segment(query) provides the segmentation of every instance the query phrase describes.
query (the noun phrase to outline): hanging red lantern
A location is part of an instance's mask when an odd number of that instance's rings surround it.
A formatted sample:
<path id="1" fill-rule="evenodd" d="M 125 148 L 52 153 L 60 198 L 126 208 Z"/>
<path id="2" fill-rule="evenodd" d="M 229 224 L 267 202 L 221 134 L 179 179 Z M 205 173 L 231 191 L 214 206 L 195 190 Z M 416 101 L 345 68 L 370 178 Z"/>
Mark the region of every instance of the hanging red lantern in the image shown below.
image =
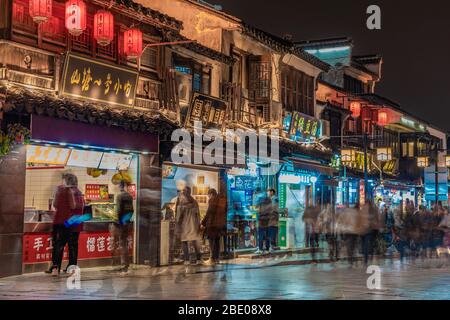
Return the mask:
<path id="1" fill-rule="evenodd" d="M 39 23 L 46 22 L 52 17 L 52 0 L 30 0 L 29 3 L 29 13 L 35 23 Z"/>
<path id="2" fill-rule="evenodd" d="M 379 111 L 378 114 L 378 123 L 380 126 L 384 126 L 388 124 L 388 115 L 386 111 Z"/>
<path id="3" fill-rule="evenodd" d="M 66 27 L 71 35 L 76 36 L 81 35 L 86 28 L 86 18 L 87 14 L 86 9 L 86 4 L 81 0 L 70 0 L 66 2 L 65 9 L 65 15 Z"/>
<path id="4" fill-rule="evenodd" d="M 350 111 L 352 112 L 352 116 L 356 118 L 360 116 L 361 114 L 361 104 L 358 102 L 352 102 L 350 105 Z"/>
<path id="5" fill-rule="evenodd" d="M 99 45 L 104 46 L 109 45 L 112 41 L 114 37 L 114 17 L 112 13 L 108 11 L 103 10 L 99 10 L 94 16 L 94 37 Z"/>
<path id="6" fill-rule="evenodd" d="M 374 113 L 372 111 L 369 107 L 364 107 L 366 108 L 362 108 L 361 112 L 361 116 L 362 120 L 367 121 L 373 121 L 374 117 Z"/>
<path id="7" fill-rule="evenodd" d="M 135 59 L 139 58 L 142 52 L 143 41 L 142 40 L 142 33 L 139 29 L 135 28 L 133 28 L 126 31 L 125 30 L 124 37 L 124 52 L 125 56 L 129 59 Z"/>

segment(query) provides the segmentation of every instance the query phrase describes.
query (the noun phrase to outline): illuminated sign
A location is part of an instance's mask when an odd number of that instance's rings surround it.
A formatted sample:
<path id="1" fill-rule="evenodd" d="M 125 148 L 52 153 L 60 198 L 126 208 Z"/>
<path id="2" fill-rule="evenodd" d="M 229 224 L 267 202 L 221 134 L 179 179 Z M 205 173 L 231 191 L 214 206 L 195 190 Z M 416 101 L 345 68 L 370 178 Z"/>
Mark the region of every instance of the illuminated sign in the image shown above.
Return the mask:
<path id="1" fill-rule="evenodd" d="M 321 121 L 313 117 L 309 116 L 303 114 L 298 112 L 293 112 L 291 121 L 289 129 L 289 133 L 291 137 L 296 140 L 300 139 L 301 140 L 312 139 L 310 138 L 317 139 L 320 135 Z"/>
<path id="2" fill-rule="evenodd" d="M 82 167 L 91 168 L 98 168 L 99 165 L 102 157 L 103 153 L 101 152 L 82 150 L 78 150 L 74 149 L 71 154 L 67 163 L 68 166 Z"/>
<path id="3" fill-rule="evenodd" d="M 192 100 L 186 120 L 186 127 L 194 127 L 194 121 L 198 121 L 202 123 L 202 127 L 206 129 L 217 129 L 222 130 L 225 123 L 228 106 L 227 102 L 213 97 L 197 93 L 195 93 Z"/>
<path id="4" fill-rule="evenodd" d="M 70 149 L 50 147 L 51 146 L 45 146 L 27 145 L 27 151 L 26 162 L 29 163 L 41 164 L 56 165 L 66 165 L 68 159 L 70 155 L 71 150 Z"/>
<path id="5" fill-rule="evenodd" d="M 112 153 L 104 153 L 100 164 L 99 169 L 114 170 L 127 170 L 129 167 L 133 156 L 128 154 Z"/>
<path id="6" fill-rule="evenodd" d="M 425 130 L 426 132 L 426 127 L 423 125 L 416 122 L 405 117 L 402 117 L 401 119 L 401 123 L 404 125 L 412 128 L 417 129 L 424 132 Z"/>
<path id="7" fill-rule="evenodd" d="M 124 68 L 100 62 L 95 61 L 91 58 L 86 58 L 71 54 L 67 54 L 66 58 L 63 77 L 62 94 L 74 97 L 81 98 L 122 106 L 133 106 L 135 101 L 136 89 L 138 77 L 138 73 Z"/>
<path id="8" fill-rule="evenodd" d="M 284 184 L 311 184 L 311 177 L 310 175 L 300 174 L 289 174 L 285 173 L 280 175 L 279 179 L 279 183 Z"/>

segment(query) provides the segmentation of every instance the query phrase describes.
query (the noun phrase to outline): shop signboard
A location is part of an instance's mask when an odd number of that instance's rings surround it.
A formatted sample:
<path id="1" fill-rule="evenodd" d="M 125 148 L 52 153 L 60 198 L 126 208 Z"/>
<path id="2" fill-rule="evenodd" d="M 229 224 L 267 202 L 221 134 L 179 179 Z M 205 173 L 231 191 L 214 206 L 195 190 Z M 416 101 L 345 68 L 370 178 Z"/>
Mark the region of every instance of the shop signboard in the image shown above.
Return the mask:
<path id="1" fill-rule="evenodd" d="M 61 91 L 63 95 L 121 106 L 130 107 L 134 106 L 138 77 L 138 72 L 125 68 L 83 57 L 72 53 L 68 53 L 65 60 Z"/>
<path id="2" fill-rule="evenodd" d="M 383 172 L 389 174 L 394 175 L 397 173 L 398 169 L 399 160 L 397 159 L 392 159 L 394 160 L 387 161 L 383 166 Z"/>
<path id="3" fill-rule="evenodd" d="M 79 239 L 79 243 L 78 260 L 88 259 L 109 258 L 113 257 L 113 240 L 111 234 L 108 232 L 91 232 L 87 233 L 81 232 Z M 23 239 L 23 263 L 26 264 L 43 263 L 52 261 L 52 252 L 53 246 L 51 233 L 25 233 Z M 128 237 L 128 248 L 131 255 L 133 248 L 133 236 L 131 233 Z M 64 260 L 68 260 L 67 247 L 64 253 Z"/>
<path id="4" fill-rule="evenodd" d="M 191 103 L 186 120 L 185 126 L 189 128 L 194 128 L 194 122 L 198 121 L 202 123 L 202 129 L 216 129 L 221 130 L 224 128 L 228 106 L 227 102 L 214 97 L 198 93 L 195 93 L 192 99 Z"/>
<path id="5" fill-rule="evenodd" d="M 71 166 L 89 168 L 98 168 L 99 165 L 103 154 L 102 152 L 83 150 L 81 150 L 73 149 L 66 165 Z"/>
<path id="6" fill-rule="evenodd" d="M 57 148 L 49 146 L 27 145 L 27 151 L 26 162 L 29 163 L 41 164 L 54 165 L 66 165 L 67 162 L 70 155 L 71 151 L 70 149 L 61 148 Z"/>
<path id="7" fill-rule="evenodd" d="M 319 138 L 320 135 L 321 121 L 313 117 L 297 112 L 292 112 L 292 118 L 290 124 L 289 134 L 296 139 L 311 139 L 311 138 L 315 139 Z"/>

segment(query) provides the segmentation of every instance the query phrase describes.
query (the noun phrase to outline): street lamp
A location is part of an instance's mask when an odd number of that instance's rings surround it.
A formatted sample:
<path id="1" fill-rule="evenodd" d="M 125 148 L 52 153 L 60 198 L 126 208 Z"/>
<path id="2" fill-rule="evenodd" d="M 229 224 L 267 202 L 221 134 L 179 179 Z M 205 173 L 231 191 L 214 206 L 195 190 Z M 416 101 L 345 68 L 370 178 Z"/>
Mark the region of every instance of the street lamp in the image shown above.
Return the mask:
<path id="1" fill-rule="evenodd" d="M 355 162 L 356 160 L 356 153 L 354 149 L 342 149 L 341 152 L 341 161 L 344 165 L 348 165 Z"/>
<path id="2" fill-rule="evenodd" d="M 450 167 L 450 155 L 447 155 L 445 159 L 446 159 L 445 161 L 446 163 L 446 165 L 449 169 Z"/>
<path id="3" fill-rule="evenodd" d="M 417 166 L 420 168 L 425 168 L 429 167 L 429 157 L 425 156 L 419 156 L 421 157 L 417 157 Z"/>
<path id="4" fill-rule="evenodd" d="M 376 149 L 377 153 L 377 160 L 381 162 L 387 162 L 392 160 L 392 148 L 388 147 L 381 147 Z"/>

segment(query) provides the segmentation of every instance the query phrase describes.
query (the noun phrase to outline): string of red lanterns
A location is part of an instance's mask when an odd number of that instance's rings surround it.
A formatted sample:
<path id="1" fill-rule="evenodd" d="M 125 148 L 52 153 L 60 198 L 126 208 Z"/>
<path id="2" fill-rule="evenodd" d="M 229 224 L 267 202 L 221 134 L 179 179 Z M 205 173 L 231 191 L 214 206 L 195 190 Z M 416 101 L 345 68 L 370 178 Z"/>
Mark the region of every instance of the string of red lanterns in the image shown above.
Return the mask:
<path id="1" fill-rule="evenodd" d="M 87 24 L 87 8 L 84 0 L 68 0 L 65 5 L 65 25 L 69 33 L 74 36 L 80 36 L 86 30 Z M 94 16 L 94 38 L 100 46 L 105 46 L 110 44 L 114 38 L 114 17 L 111 12 L 104 10 L 98 10 Z M 136 59 L 141 56 L 143 49 L 143 33 L 137 28 L 131 28 L 124 32 L 124 39 L 123 54 L 129 59 Z M 40 23 L 49 21 L 52 17 L 52 0 L 29 0 L 29 13 L 35 23 Z"/>

